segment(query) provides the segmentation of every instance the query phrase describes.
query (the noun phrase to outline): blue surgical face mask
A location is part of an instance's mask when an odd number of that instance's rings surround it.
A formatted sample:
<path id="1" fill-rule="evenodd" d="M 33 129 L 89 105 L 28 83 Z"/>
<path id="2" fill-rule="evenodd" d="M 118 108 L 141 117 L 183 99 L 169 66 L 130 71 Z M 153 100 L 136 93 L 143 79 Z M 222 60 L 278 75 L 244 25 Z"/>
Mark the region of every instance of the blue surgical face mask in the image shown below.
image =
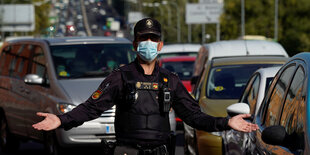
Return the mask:
<path id="1" fill-rule="evenodd" d="M 157 42 L 149 41 L 142 41 L 138 43 L 137 51 L 138 55 L 145 61 L 150 62 L 152 61 L 157 57 L 158 53 L 157 48 L 158 44 Z"/>

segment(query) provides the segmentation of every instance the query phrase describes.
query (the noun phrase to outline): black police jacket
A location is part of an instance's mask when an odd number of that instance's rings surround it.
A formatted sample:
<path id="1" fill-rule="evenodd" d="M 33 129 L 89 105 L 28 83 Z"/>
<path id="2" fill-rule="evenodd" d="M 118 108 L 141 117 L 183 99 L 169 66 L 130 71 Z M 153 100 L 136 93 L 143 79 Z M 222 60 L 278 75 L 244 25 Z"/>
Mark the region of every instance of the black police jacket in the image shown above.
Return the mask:
<path id="1" fill-rule="evenodd" d="M 126 95 L 121 70 L 132 70 L 137 80 L 137 81 L 158 82 L 160 68 L 157 62 L 156 64 L 153 73 L 149 75 L 144 74 L 144 71 L 137 59 L 135 61 L 125 66 L 120 69 L 114 71 L 102 82 L 97 90 L 91 95 L 87 101 L 79 105 L 71 111 L 59 116 L 61 121 L 61 125 L 66 131 L 72 128 L 83 124 L 83 122 L 98 118 L 105 111 L 111 108 L 112 106 L 120 104 L 123 102 Z M 207 132 L 220 131 L 230 129 L 228 125 L 228 119 L 221 117 L 213 117 L 201 112 L 200 108 L 198 104 L 191 96 L 183 85 L 179 78 L 174 74 L 169 72 L 170 87 L 172 106 L 176 113 L 184 122 L 193 127 L 200 130 L 209 131 Z M 117 131 L 118 132 L 122 132 L 116 129 L 116 135 L 118 135 Z"/>

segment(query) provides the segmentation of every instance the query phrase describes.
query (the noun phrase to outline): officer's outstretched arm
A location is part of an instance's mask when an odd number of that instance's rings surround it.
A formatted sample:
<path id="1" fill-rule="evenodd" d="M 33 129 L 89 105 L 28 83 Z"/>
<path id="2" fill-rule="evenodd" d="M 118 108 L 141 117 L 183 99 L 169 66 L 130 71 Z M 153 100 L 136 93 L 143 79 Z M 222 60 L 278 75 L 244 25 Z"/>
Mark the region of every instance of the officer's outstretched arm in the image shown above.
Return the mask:
<path id="1" fill-rule="evenodd" d="M 229 119 L 228 125 L 232 128 L 239 131 L 246 132 L 250 132 L 254 131 L 258 129 L 258 126 L 255 124 L 250 123 L 244 120 L 243 118 L 246 118 L 252 116 L 249 114 L 240 114 L 238 115 L 233 117 Z"/>
<path id="2" fill-rule="evenodd" d="M 42 116 L 46 118 L 40 122 L 37 123 L 32 125 L 33 127 L 34 128 L 38 130 L 43 130 L 48 131 L 53 130 L 57 128 L 61 125 L 61 122 L 59 118 L 55 114 L 47 113 L 38 112 L 37 114 L 38 116 Z"/>

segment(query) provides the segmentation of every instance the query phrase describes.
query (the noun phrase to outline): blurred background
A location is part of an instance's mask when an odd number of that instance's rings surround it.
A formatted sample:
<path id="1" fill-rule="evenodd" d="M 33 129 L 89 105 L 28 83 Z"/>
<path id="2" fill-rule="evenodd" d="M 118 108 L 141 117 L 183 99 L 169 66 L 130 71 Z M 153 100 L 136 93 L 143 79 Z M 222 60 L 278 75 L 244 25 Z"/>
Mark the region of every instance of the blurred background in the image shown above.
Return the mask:
<path id="1" fill-rule="evenodd" d="M 228 40 L 242 38 L 249 35 L 257 38 L 271 40 L 279 42 L 288 52 L 290 56 L 303 51 L 309 51 L 310 47 L 310 21 L 309 17 L 310 1 L 306 0 L 287 0 L 283 1 L 279 0 L 265 0 L 257 1 L 235 0 L 127 0 L 1 0 L 0 18 L 1 28 L 1 35 L 2 41 L 6 38 L 21 36 L 38 37 L 77 36 L 111 36 L 124 37 L 132 39 L 134 23 L 144 17 L 152 17 L 157 19 L 162 23 L 163 31 L 163 39 L 166 44 L 173 43 L 205 43 L 220 40 Z M 212 10 L 208 12 L 203 12 L 203 10 Z"/>
<path id="2" fill-rule="evenodd" d="M 136 22 L 145 17 L 151 17 L 157 19 L 162 25 L 162 39 L 165 45 L 159 56 L 161 66 L 168 69 L 168 66 L 175 65 L 173 71 L 179 73 L 180 78 L 190 93 L 194 90 L 191 84 L 191 77 L 198 76 L 207 62 L 211 61 L 211 56 L 216 57 L 221 57 L 224 55 L 212 55 L 208 58 L 207 43 L 211 43 L 223 40 L 264 40 L 282 45 L 285 50 L 285 58 L 296 55 L 298 53 L 306 51 L 310 52 L 310 0 L 261 0 L 257 1 L 249 0 L 0 0 L 0 47 L 4 42 L 19 38 L 41 38 L 106 36 L 126 38 L 131 41 L 133 40 L 133 29 Z M 189 154 L 184 146 L 187 143 L 184 137 L 184 125 L 181 119 L 176 116 L 177 129 L 176 134 L 176 150 L 175 154 Z M 15 154 L 44 154 L 43 145 L 32 141 L 23 144 Z M 239 43 L 234 43 L 224 46 L 226 51 L 221 49 L 213 53 L 225 53 L 228 58 L 234 55 Z M 88 149 L 81 152 L 79 149 L 70 150 L 70 153 L 81 154 L 90 153 Z M 261 43 L 262 48 L 260 49 L 255 46 L 251 49 L 257 49 L 264 51 L 268 51 L 266 45 Z M 200 66 L 199 73 L 194 73 L 195 65 Z M 101 150 L 91 149 L 93 155 Z M 244 48 L 247 57 L 251 50 Z M 243 80 L 244 86 L 251 73 Z M 192 133 L 191 138 L 197 138 Z M 130 51 L 132 50 L 131 46 L 127 46 Z M 198 57 L 198 52 L 203 54 Z M 235 100 L 240 96 L 234 96 Z M 285 61 L 278 63 L 282 65 Z M 196 100 L 200 99 L 198 94 Z M 233 52 L 228 52 L 231 48 Z M 169 56 L 174 58 L 165 58 Z M 127 44 L 132 45 L 129 41 Z M 194 62 L 201 60 L 201 62 Z"/>

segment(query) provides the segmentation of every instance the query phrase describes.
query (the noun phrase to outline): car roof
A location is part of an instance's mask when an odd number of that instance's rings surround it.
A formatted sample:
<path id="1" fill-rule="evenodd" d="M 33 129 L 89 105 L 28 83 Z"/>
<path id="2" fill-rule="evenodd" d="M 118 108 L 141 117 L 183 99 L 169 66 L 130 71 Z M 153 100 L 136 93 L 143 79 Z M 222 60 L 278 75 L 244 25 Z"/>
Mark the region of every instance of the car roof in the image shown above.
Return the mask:
<path id="1" fill-rule="evenodd" d="M 162 49 L 159 54 L 169 53 L 182 52 L 198 52 L 200 47 L 202 46 L 199 44 L 167 44 L 169 45 L 164 45 Z"/>
<path id="2" fill-rule="evenodd" d="M 175 56 L 171 57 L 164 57 L 159 59 L 159 61 L 165 62 L 169 62 L 182 61 L 195 61 L 196 57 L 197 56 Z"/>
<path id="3" fill-rule="evenodd" d="M 46 38 L 28 38 L 14 39 L 7 41 L 10 43 L 20 42 L 21 41 L 26 42 L 30 41 L 31 42 L 40 42 L 44 41 L 51 45 L 58 45 L 77 44 L 89 44 L 108 43 L 131 43 L 128 39 L 124 38 L 110 37 L 99 37 L 95 36 L 97 37 L 64 37 Z"/>
<path id="4" fill-rule="evenodd" d="M 283 64 L 289 59 L 285 57 L 273 56 L 236 56 L 234 57 L 226 57 L 214 58 L 212 61 L 212 65 L 214 66 L 231 65 L 250 64 Z"/>
<path id="5" fill-rule="evenodd" d="M 305 70 L 307 71 L 305 72 L 310 72 L 310 66 L 309 68 L 310 62 L 310 52 L 302 52 L 300 53 L 299 53 L 290 58 L 291 59 L 287 62 L 289 63 L 290 61 L 299 60 L 303 60 L 305 62 L 306 66 Z M 308 78 L 308 82 L 310 83 L 310 78 Z"/>
<path id="6" fill-rule="evenodd" d="M 299 53 L 290 58 L 290 62 L 292 60 L 301 59 L 305 61 L 306 61 L 307 65 L 308 64 L 310 63 L 310 52 L 303 52 Z"/>
<path id="7" fill-rule="evenodd" d="M 288 55 L 284 48 L 278 43 L 270 41 L 258 40 L 230 40 L 228 41 L 220 41 L 207 44 L 204 45 L 205 48 L 208 49 L 209 55 L 208 59 L 210 60 L 216 57 L 239 56 L 254 55 L 262 55 L 260 56 L 267 55 L 274 55 L 288 57 Z"/>

